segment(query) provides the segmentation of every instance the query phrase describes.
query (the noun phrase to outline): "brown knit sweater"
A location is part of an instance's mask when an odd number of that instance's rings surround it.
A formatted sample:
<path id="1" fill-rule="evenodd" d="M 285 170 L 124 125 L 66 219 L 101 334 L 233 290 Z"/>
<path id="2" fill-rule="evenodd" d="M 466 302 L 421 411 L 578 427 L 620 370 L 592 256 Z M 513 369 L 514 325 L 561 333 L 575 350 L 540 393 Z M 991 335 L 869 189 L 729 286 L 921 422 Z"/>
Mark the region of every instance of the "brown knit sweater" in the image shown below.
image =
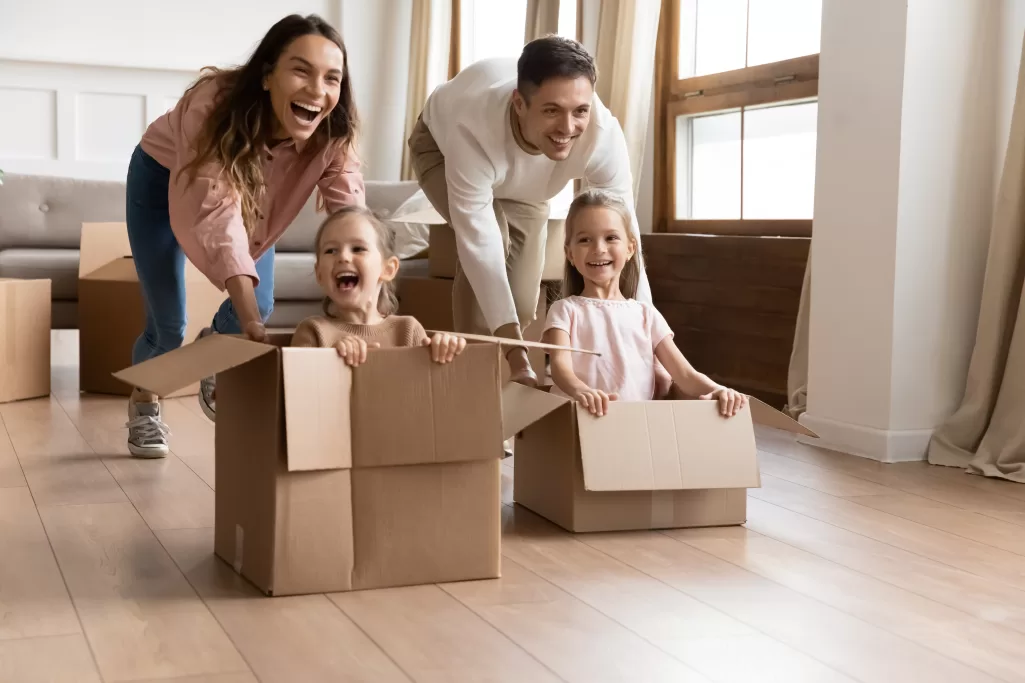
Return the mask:
<path id="1" fill-rule="evenodd" d="M 314 347 L 331 348 L 345 336 L 354 336 L 364 339 L 367 343 L 378 342 L 381 348 L 421 346 L 428 337 L 423 327 L 415 318 L 409 316 L 391 315 L 378 324 L 370 325 L 348 323 L 326 316 L 315 316 L 304 319 L 297 327 L 290 342 L 292 347 Z"/>

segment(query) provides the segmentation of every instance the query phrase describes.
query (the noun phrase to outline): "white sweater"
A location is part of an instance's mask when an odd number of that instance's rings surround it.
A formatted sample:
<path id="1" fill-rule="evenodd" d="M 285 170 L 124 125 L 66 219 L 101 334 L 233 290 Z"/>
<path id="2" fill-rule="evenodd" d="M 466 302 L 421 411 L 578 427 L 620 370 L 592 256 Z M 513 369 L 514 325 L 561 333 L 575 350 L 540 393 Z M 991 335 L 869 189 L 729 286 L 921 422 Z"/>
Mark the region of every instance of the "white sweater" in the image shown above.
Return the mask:
<path id="1" fill-rule="evenodd" d="M 618 121 L 594 94 L 589 126 L 576 141 L 568 158 L 557 162 L 541 154 L 531 154 L 523 150 L 514 138 L 510 123 L 510 105 L 517 78 L 516 59 L 488 59 L 473 64 L 431 93 L 421 116 L 445 158 L 450 216 L 455 235 L 460 263 L 480 305 L 484 318 L 492 331 L 518 320 L 508 279 L 502 235 L 492 208 L 493 199 L 512 199 L 530 202 L 544 202 L 556 196 L 571 180 L 582 178 L 584 188 L 602 189 L 620 196 L 630 209 L 632 231 L 637 241 L 641 279 L 636 298 L 651 304 L 650 289 L 641 258 L 639 230 L 634 207 L 632 174 L 624 136 Z"/>

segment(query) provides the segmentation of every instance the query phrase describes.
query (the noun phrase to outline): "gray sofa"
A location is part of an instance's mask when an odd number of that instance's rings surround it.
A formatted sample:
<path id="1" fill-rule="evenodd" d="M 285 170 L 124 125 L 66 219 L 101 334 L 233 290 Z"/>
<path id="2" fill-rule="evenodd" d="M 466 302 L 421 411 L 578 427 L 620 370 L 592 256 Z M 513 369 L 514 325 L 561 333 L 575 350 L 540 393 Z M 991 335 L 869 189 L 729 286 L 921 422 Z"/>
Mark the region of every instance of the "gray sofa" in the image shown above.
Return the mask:
<path id="1" fill-rule="evenodd" d="M 6 174 L 0 187 L 0 278 L 49 278 L 52 282 L 53 328 L 77 328 L 77 295 L 80 231 L 82 222 L 123 222 L 125 218 L 125 182 L 83 180 L 59 177 Z M 277 245 L 275 261 L 275 309 L 269 322 L 272 327 L 292 327 L 304 317 L 319 312 L 322 296 L 313 276 L 313 238 L 323 216 L 315 212 L 315 194 Z M 432 209 L 415 182 L 368 182 L 366 186 L 367 205 L 395 226 L 400 258 L 410 258 L 426 249 L 428 236 L 427 224 L 400 222 L 402 216 L 431 214 Z M 416 271 L 425 264 L 408 264 Z"/>

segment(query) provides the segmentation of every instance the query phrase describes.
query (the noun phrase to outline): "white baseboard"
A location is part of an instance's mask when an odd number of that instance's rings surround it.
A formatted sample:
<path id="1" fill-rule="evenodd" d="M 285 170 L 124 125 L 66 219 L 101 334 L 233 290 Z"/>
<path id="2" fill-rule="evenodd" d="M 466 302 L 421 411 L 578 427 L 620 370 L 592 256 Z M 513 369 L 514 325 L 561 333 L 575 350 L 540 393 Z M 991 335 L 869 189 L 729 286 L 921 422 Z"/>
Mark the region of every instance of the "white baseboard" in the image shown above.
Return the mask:
<path id="1" fill-rule="evenodd" d="M 797 437 L 798 442 L 810 445 L 851 454 L 886 463 L 918 461 L 926 460 L 929 442 L 933 433 L 933 429 L 909 430 L 885 430 L 837 421 L 804 413 L 800 418 L 799 422 L 819 435 L 818 439 L 801 436 Z"/>

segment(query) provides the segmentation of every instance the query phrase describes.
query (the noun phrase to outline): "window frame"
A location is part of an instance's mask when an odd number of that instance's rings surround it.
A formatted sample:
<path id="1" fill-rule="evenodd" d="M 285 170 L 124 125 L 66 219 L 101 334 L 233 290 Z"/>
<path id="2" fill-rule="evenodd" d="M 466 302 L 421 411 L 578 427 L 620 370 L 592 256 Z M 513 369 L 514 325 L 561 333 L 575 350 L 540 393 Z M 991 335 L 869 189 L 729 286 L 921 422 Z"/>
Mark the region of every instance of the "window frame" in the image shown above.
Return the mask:
<path id="1" fill-rule="evenodd" d="M 743 165 L 744 108 L 811 100 L 818 97 L 819 53 L 713 74 L 680 79 L 677 75 L 679 57 L 681 0 L 662 0 L 655 59 L 655 136 L 656 144 L 654 164 L 654 233 L 792 237 L 811 237 L 812 219 L 676 219 L 676 118 L 680 116 L 741 110 L 741 170 Z"/>

